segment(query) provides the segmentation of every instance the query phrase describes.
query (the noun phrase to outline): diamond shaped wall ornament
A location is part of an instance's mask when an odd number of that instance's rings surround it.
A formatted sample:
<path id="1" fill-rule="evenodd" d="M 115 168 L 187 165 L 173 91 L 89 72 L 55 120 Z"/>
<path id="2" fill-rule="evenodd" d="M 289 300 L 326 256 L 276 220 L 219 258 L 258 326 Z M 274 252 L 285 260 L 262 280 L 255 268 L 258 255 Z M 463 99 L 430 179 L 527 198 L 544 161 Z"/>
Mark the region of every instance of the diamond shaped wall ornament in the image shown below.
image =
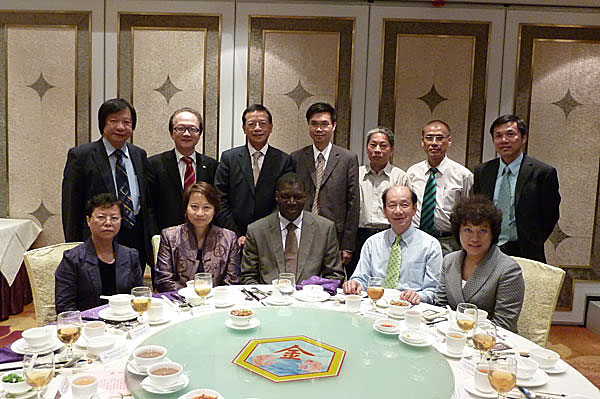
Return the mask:
<path id="1" fill-rule="evenodd" d="M 569 89 L 568 89 L 566 94 L 564 95 L 562 99 L 556 102 L 552 103 L 553 104 L 558 106 L 562 110 L 565 115 L 565 118 L 569 118 L 568 117 L 571 111 L 577 107 L 582 105 L 583 104 L 577 102 L 572 96 Z"/>
<path id="2" fill-rule="evenodd" d="M 297 105 L 298 109 L 299 109 L 301 104 L 308 98 L 314 95 L 307 91 L 306 91 L 304 87 L 302 85 L 300 80 L 299 80 L 297 85 L 293 90 L 289 92 L 283 94 L 291 98 Z"/>
<path id="3" fill-rule="evenodd" d="M 42 72 L 40 72 L 40 74 L 37 80 L 33 83 L 27 86 L 31 88 L 35 91 L 36 91 L 40 98 L 41 101 L 47 91 L 56 86 L 50 85 L 44 77 Z"/>
<path id="4" fill-rule="evenodd" d="M 168 105 L 168 102 L 169 104 L 171 98 L 178 92 L 182 91 L 182 89 L 177 88 L 172 82 L 170 78 L 169 73 L 164 83 L 159 87 L 154 89 L 156 91 L 160 93 L 166 100 Z"/>
<path id="5" fill-rule="evenodd" d="M 435 84 L 432 84 L 432 86 L 428 93 L 418 98 L 420 100 L 426 103 L 430 109 L 433 114 L 434 109 L 442 102 L 448 99 L 439 94 L 435 87 Z"/>
<path id="6" fill-rule="evenodd" d="M 53 213 L 47 209 L 43 203 L 43 199 L 40 204 L 36 210 L 29 214 L 33 216 L 41 223 L 41 224 L 43 228 L 45 224 L 48 219 L 56 214 Z"/>
<path id="7" fill-rule="evenodd" d="M 555 248 L 565 239 L 570 237 L 570 236 L 563 232 L 560 227 L 557 223 L 549 238 L 550 242 L 551 241 Z"/>

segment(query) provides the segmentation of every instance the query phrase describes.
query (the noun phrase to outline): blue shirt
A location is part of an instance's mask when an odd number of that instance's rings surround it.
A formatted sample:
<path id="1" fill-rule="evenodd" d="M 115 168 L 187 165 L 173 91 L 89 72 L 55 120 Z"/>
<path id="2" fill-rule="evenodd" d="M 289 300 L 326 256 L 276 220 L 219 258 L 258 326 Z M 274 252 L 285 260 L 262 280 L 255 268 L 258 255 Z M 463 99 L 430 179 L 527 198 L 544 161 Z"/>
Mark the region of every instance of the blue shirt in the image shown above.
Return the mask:
<path id="1" fill-rule="evenodd" d="M 442 252 L 439 242 L 434 238 L 411 225 L 401 236 L 401 269 L 397 289 L 403 291 L 409 289 L 416 291 L 423 302 L 433 303 L 440 273 L 442 264 Z M 392 246 L 397 236 L 391 228 L 372 236 L 366 241 L 362 248 L 359 262 L 356 269 L 351 278 L 359 282 L 364 291 L 367 287 L 369 277 L 380 277 L 385 278 Z"/>
<path id="2" fill-rule="evenodd" d="M 499 161 L 499 165 L 494 192 L 494 205 L 498 207 L 498 197 L 503 177 L 503 173 L 507 165 L 511 173 L 509 177 L 509 182 L 511 193 L 511 205 L 513 218 L 509 222 L 509 231 L 501 231 L 498 245 L 501 245 L 509 241 L 517 241 L 518 239 L 515 215 L 515 194 L 516 184 L 522 161 L 524 157 L 522 152 L 517 158 L 508 165 L 500 158 Z"/>
<path id="3" fill-rule="evenodd" d="M 129 154 L 127 145 L 124 145 L 121 149 L 124 154 L 123 160 L 127 174 L 131 194 L 134 214 L 138 215 L 140 208 L 139 189 L 136 175 L 131 158 Z M 115 194 L 118 196 L 115 171 L 117 158 L 115 152 L 117 148 L 112 145 L 105 137 L 101 137 L 107 152 L 115 187 Z"/>

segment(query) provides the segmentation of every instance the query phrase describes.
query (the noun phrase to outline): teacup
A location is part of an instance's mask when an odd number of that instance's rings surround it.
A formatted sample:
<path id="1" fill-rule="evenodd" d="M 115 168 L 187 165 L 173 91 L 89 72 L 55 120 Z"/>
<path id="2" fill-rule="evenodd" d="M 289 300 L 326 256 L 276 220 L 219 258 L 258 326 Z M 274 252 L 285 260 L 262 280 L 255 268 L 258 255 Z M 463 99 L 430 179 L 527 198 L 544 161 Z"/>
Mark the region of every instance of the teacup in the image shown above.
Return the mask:
<path id="1" fill-rule="evenodd" d="M 519 356 L 517 358 L 517 379 L 526 379 L 531 378 L 535 374 L 538 369 L 539 365 L 535 360 Z"/>
<path id="2" fill-rule="evenodd" d="M 45 327 L 37 327 L 28 329 L 23 331 L 22 335 L 27 345 L 31 348 L 39 348 L 49 343 L 53 335 L 52 327 L 47 326 Z"/>
<path id="3" fill-rule="evenodd" d="M 530 354 L 531 358 L 537 362 L 540 368 L 545 369 L 553 367 L 560 358 L 560 355 L 556 352 L 547 349 L 541 348 L 536 348 L 531 350 L 530 349 Z"/>
<path id="4" fill-rule="evenodd" d="M 409 329 L 416 329 L 420 328 L 422 316 L 422 311 L 412 309 L 405 312 L 405 320 L 406 324 Z"/>
<path id="5" fill-rule="evenodd" d="M 88 321 L 84 326 L 84 333 L 86 338 L 91 338 L 98 337 L 104 335 L 106 324 L 102 321 Z"/>
<path id="6" fill-rule="evenodd" d="M 143 367 L 148 367 L 156 363 L 160 362 L 166 357 L 167 349 L 161 346 L 155 345 L 148 345 L 137 348 L 138 349 L 134 350 L 133 357 L 137 365 Z"/>
<path id="7" fill-rule="evenodd" d="M 229 302 L 229 291 L 228 287 L 223 286 L 219 286 L 212 289 L 214 296 L 214 303 L 219 304 L 224 304 Z"/>
<path id="8" fill-rule="evenodd" d="M 351 294 L 345 296 L 346 311 L 354 313 L 361 311 L 360 310 L 362 298 L 358 295 Z"/>
<path id="9" fill-rule="evenodd" d="M 484 393 L 490 393 L 494 391 L 489 381 L 488 374 L 489 370 L 489 366 L 486 364 L 476 364 L 474 371 L 474 385 L 477 390 Z"/>
<path id="10" fill-rule="evenodd" d="M 113 314 L 118 315 L 123 315 L 132 312 L 131 301 L 131 296 L 127 294 L 118 294 L 110 297 L 109 302 L 110 309 Z"/>
<path id="11" fill-rule="evenodd" d="M 448 331 L 446 334 L 446 343 L 447 351 L 452 354 L 462 354 L 466 343 L 466 336 L 464 333 L 456 331 Z"/>
<path id="12" fill-rule="evenodd" d="M 151 302 L 150 308 L 149 308 L 147 313 L 148 315 L 148 319 L 150 322 L 154 322 L 162 320 L 164 311 L 164 306 L 163 302 L 159 299 L 153 298 Z"/>
<path id="13" fill-rule="evenodd" d="M 71 389 L 73 398 L 80 399 L 88 399 L 97 392 L 98 386 L 98 380 L 96 376 L 84 374 L 85 375 L 76 375 L 71 381 Z"/>
<path id="14" fill-rule="evenodd" d="M 152 383 L 158 386 L 167 386 L 175 384 L 179 378 L 183 370 L 183 366 L 181 364 L 173 362 L 161 362 L 148 367 L 148 374 Z"/>
<path id="15" fill-rule="evenodd" d="M 234 325 L 242 327 L 243 326 L 247 326 L 254 315 L 254 311 L 248 309 L 242 308 L 234 309 L 229 312 L 229 316 L 231 321 Z"/>

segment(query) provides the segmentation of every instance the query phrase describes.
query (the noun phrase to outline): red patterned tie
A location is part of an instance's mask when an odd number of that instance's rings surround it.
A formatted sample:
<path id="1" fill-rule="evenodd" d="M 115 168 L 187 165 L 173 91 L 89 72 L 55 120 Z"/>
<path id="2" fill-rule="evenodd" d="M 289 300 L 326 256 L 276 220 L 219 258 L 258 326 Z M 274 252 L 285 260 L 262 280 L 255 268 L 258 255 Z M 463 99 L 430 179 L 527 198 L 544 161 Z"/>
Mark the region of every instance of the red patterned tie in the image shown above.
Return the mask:
<path id="1" fill-rule="evenodd" d="M 186 164 L 186 166 L 184 178 L 184 192 L 187 187 L 196 182 L 196 178 L 194 169 L 193 164 L 193 160 L 189 157 L 185 156 L 187 157 L 183 157 L 183 160 Z"/>

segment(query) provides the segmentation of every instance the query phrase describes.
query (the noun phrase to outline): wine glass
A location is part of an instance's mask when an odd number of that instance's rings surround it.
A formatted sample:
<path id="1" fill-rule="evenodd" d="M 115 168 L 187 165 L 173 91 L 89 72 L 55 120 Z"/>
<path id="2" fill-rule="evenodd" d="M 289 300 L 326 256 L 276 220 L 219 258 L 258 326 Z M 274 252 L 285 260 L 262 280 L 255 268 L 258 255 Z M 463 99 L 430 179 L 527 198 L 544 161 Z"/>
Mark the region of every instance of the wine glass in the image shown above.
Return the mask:
<path id="1" fill-rule="evenodd" d="M 376 301 L 382 297 L 384 293 L 384 289 L 382 286 L 384 279 L 381 277 L 370 277 L 368 281 L 367 294 L 371 300 L 373 309 L 376 309 Z"/>
<path id="2" fill-rule="evenodd" d="M 476 349 L 480 351 L 480 361 L 484 360 L 484 353 L 489 352 L 492 347 L 496 344 L 496 327 L 491 321 L 487 320 L 481 320 L 483 321 L 478 321 L 473 334 L 473 343 Z"/>
<path id="3" fill-rule="evenodd" d="M 295 291 L 295 273 L 279 273 L 278 288 L 283 297 L 285 303 L 287 303 L 288 300 Z"/>
<path id="4" fill-rule="evenodd" d="M 137 322 L 142 324 L 143 320 L 142 316 L 150 307 L 151 303 L 152 295 L 150 287 L 143 286 L 132 288 L 131 293 L 132 296 L 131 301 L 131 305 L 134 311 L 138 313 Z"/>
<path id="5" fill-rule="evenodd" d="M 490 361 L 489 366 L 488 378 L 492 387 L 498 394 L 498 399 L 505 398 L 504 394 L 513 389 L 516 384 L 516 373 L 517 363 L 515 357 L 508 354 L 506 357 L 494 359 L 495 360 Z"/>
<path id="6" fill-rule="evenodd" d="M 456 321 L 459 328 L 466 334 L 466 333 L 476 327 L 478 314 L 476 305 L 468 303 L 459 303 L 457 307 L 456 314 Z"/>
<path id="7" fill-rule="evenodd" d="M 67 351 L 65 356 L 65 360 L 71 360 L 73 356 L 72 344 L 79 339 L 83 325 L 80 311 L 66 311 L 57 315 L 57 333 L 59 340 L 67 345 Z"/>
<path id="8" fill-rule="evenodd" d="M 205 299 L 209 294 L 212 288 L 212 277 L 211 273 L 201 272 L 203 273 L 196 273 L 194 280 L 194 289 L 197 295 L 202 299 L 201 306 L 205 304 Z"/>
<path id="9" fill-rule="evenodd" d="M 42 399 L 41 391 L 47 386 L 54 376 L 54 353 L 51 352 L 47 354 L 29 353 L 25 353 L 23 360 L 23 371 L 26 382 L 37 392 L 37 398 Z"/>

